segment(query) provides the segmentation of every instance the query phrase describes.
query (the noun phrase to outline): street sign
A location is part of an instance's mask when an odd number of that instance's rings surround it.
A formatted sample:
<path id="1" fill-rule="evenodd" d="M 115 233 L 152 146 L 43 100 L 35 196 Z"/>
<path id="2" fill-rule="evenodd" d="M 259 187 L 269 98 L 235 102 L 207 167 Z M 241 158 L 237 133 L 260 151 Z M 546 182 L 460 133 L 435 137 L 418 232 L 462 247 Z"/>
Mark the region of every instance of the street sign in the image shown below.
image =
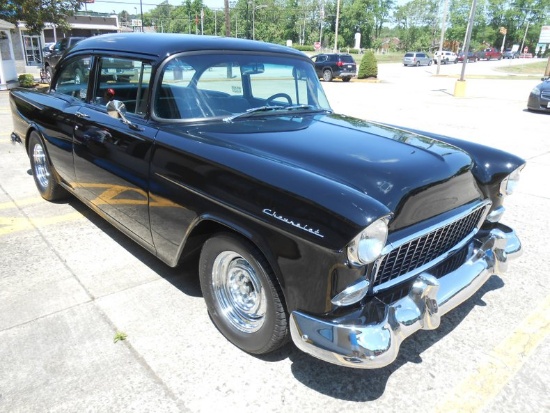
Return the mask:
<path id="1" fill-rule="evenodd" d="M 314 42 L 314 46 L 315 50 L 319 50 L 321 47 L 321 43 L 319 42 Z"/>
<path id="2" fill-rule="evenodd" d="M 550 44 L 550 26 L 542 26 L 541 29 L 540 37 L 538 43 L 546 44 Z"/>

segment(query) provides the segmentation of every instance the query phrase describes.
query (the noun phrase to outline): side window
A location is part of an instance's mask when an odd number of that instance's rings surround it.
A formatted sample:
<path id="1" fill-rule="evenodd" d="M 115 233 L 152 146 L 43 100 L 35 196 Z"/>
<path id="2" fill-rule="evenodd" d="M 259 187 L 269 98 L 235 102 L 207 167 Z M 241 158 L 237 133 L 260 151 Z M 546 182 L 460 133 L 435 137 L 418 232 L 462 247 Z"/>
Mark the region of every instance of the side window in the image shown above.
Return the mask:
<path id="1" fill-rule="evenodd" d="M 61 46 L 62 40 L 58 40 L 60 41 L 56 42 L 53 48 L 54 51 L 61 51 Z"/>
<path id="2" fill-rule="evenodd" d="M 120 58 L 100 57 L 98 65 L 98 81 L 95 88 L 92 103 L 101 106 L 105 106 L 110 100 L 118 100 L 123 102 L 128 113 L 132 113 L 140 115 L 144 115 L 146 110 L 149 91 L 149 85 L 151 77 L 151 64 L 137 60 Z"/>
<path id="3" fill-rule="evenodd" d="M 85 56 L 74 59 L 62 67 L 54 88 L 56 92 L 72 96 L 77 99 L 85 101 L 87 98 L 87 92 L 89 80 L 91 60 L 92 60 L 90 56 Z"/>

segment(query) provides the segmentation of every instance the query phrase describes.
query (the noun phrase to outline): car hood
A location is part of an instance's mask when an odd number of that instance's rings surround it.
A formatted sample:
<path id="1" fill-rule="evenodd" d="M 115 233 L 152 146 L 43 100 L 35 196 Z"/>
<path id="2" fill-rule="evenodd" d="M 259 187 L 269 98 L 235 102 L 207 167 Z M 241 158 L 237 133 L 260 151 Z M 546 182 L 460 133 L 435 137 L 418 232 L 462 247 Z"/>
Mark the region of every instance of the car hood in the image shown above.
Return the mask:
<path id="1" fill-rule="evenodd" d="M 391 228 L 397 229 L 450 210 L 481 196 L 471 172 L 472 160 L 468 154 L 452 145 L 411 132 L 338 115 L 284 117 L 276 116 L 257 117 L 216 124 L 203 124 L 199 127 L 188 127 L 184 132 L 181 126 L 171 126 L 172 133 L 181 133 L 201 143 L 194 152 L 203 150 L 203 155 L 218 164 L 253 178 L 265 185 L 281 189 L 281 197 L 288 194 L 344 217 L 362 226 L 385 214 L 393 214 Z M 281 202 L 278 212 L 290 208 L 289 203 Z M 296 211 L 283 214 L 295 216 Z"/>

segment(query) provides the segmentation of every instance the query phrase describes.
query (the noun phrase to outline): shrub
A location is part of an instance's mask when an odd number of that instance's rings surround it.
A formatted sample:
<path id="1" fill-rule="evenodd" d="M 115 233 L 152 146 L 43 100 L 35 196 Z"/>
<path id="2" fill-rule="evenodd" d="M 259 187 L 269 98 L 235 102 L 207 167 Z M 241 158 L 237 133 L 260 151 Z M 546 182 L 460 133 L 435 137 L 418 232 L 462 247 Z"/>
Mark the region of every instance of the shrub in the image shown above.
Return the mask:
<path id="1" fill-rule="evenodd" d="M 30 88 L 35 86 L 36 84 L 34 80 L 34 76 L 31 74 L 22 74 L 18 76 L 18 80 L 21 87 L 23 87 Z"/>
<path id="2" fill-rule="evenodd" d="M 297 50 L 305 52 L 314 52 L 316 51 L 313 45 L 293 45 L 292 47 Z"/>
<path id="3" fill-rule="evenodd" d="M 364 54 L 361 61 L 358 73 L 358 79 L 377 78 L 378 70 L 377 65 L 377 61 L 372 50 L 367 50 Z"/>

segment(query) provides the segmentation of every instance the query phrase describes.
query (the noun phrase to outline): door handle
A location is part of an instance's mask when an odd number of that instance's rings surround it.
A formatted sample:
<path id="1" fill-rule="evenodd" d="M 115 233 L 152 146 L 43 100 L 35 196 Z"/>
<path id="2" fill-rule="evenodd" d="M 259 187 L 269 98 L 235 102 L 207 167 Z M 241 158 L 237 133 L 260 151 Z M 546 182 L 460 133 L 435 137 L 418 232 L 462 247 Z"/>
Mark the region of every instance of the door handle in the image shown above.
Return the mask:
<path id="1" fill-rule="evenodd" d="M 80 118 L 89 118 L 90 116 L 86 114 L 80 112 L 76 112 L 76 116 Z"/>

